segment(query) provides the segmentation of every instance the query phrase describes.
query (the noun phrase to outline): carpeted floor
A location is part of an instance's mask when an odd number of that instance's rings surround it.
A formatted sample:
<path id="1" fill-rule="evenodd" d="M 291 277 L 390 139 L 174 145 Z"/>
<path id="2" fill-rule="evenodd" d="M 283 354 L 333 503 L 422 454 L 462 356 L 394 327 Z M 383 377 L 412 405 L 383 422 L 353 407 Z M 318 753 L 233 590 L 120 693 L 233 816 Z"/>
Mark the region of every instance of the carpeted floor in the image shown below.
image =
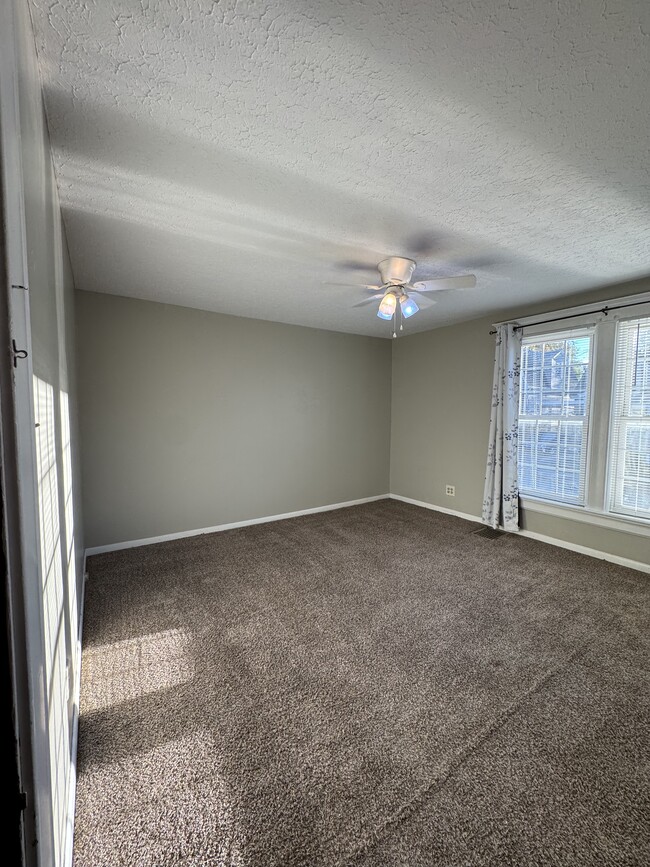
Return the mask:
<path id="1" fill-rule="evenodd" d="M 358 507 L 97 556 L 90 560 L 85 615 L 75 849 L 75 867 L 363 865 L 644 865 L 650 864 L 650 576 L 512 535 L 492 541 L 476 537 L 477 524 L 388 500 Z"/>

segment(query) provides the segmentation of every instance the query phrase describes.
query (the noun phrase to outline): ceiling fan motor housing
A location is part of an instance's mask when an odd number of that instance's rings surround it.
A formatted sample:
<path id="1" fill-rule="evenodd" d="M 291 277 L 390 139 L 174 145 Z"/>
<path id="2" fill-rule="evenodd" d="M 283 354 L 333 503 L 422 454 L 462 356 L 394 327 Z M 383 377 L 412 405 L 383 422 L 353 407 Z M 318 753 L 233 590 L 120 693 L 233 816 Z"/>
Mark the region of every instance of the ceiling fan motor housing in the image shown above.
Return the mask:
<path id="1" fill-rule="evenodd" d="M 379 263 L 378 268 L 381 277 L 382 285 L 389 284 L 397 286 L 409 283 L 414 270 L 416 266 L 416 262 L 411 259 L 400 257 L 390 257 Z"/>

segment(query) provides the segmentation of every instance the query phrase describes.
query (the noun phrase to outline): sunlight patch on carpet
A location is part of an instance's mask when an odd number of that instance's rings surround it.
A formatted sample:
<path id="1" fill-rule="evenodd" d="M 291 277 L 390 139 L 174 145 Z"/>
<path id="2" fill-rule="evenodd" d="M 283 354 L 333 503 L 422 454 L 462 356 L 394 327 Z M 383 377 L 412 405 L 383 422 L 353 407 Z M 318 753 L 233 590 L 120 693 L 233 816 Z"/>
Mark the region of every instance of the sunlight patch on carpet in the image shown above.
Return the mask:
<path id="1" fill-rule="evenodd" d="M 85 650 L 83 658 L 84 676 L 87 687 L 84 691 L 81 708 L 83 714 L 105 709 L 127 701 L 189 682 L 194 677 L 194 664 L 187 651 L 191 636 L 186 630 L 170 629 L 155 633 L 90 647 Z"/>

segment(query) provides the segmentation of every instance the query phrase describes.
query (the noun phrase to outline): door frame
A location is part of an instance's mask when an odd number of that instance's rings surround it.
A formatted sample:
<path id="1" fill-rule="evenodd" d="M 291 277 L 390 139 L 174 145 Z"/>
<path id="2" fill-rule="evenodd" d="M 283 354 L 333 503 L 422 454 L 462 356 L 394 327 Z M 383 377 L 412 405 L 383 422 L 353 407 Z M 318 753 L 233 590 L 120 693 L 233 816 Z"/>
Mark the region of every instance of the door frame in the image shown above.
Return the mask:
<path id="1" fill-rule="evenodd" d="M 19 105 L 17 52 L 21 43 L 16 20 L 16 8 L 13 2 L 0 3 L 0 159 L 2 219 L 0 226 L 0 245 L 2 257 L 0 300 L 0 461 L 2 468 L 3 525 L 2 529 L 7 569 L 7 590 L 10 657 L 13 679 L 14 721 L 18 750 L 19 785 L 26 798 L 21 823 L 25 864 L 29 867 L 45 867 L 55 863 L 53 810 L 50 781 L 50 752 L 46 713 L 47 701 L 43 599 L 39 591 L 42 585 L 33 394 L 33 379 L 24 197 Z"/>

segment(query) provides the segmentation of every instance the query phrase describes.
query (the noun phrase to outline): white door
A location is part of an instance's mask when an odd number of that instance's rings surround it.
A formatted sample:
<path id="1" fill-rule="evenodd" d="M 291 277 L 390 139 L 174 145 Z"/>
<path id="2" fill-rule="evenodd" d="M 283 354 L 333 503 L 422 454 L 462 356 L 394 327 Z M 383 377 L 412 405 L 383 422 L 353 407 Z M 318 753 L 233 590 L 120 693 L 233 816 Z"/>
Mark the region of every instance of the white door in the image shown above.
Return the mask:
<path id="1" fill-rule="evenodd" d="M 25 850 L 28 864 L 50 867 L 71 863 L 70 794 L 74 784 L 71 754 L 69 715 L 70 688 L 69 665 L 72 653 L 67 592 L 63 566 L 68 546 L 57 468 L 62 438 L 59 426 L 60 397 L 49 384 L 33 379 L 28 280 L 17 70 L 17 54 L 26 35 L 17 16 L 27 12 L 16 3 L 0 3 L 0 129 L 5 275 L 0 308 L 2 332 L 0 387 L 2 391 L 2 462 L 6 471 L 7 511 L 7 549 L 10 577 L 10 610 L 14 651 L 18 722 L 22 743 L 22 784 L 28 798 L 25 813 Z"/>

